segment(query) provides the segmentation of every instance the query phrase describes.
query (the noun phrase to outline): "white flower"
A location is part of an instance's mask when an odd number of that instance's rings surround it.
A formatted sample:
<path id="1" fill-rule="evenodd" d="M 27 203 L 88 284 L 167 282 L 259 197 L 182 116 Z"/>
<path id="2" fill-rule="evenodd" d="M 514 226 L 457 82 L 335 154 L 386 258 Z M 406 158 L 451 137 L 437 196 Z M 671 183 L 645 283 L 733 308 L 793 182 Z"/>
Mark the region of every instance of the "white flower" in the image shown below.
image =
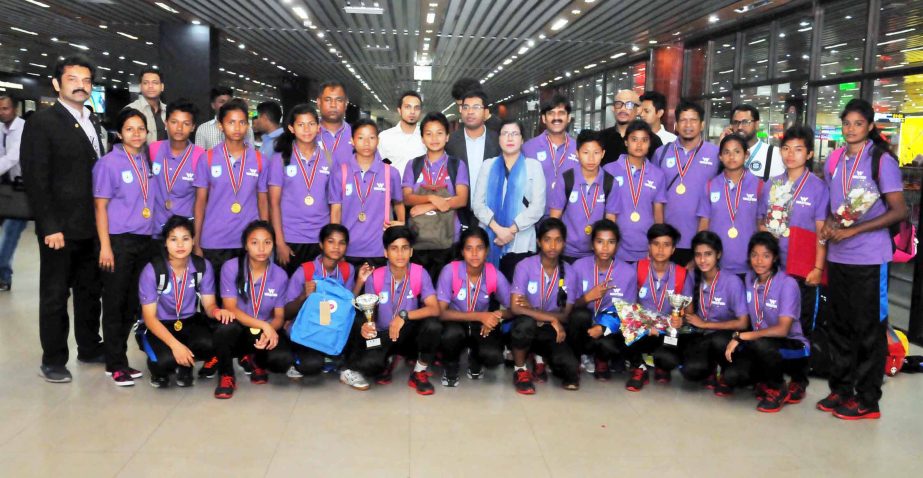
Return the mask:
<path id="1" fill-rule="evenodd" d="M 851 220 L 843 220 L 841 224 L 845 227 L 849 227 L 856 221 Z"/>

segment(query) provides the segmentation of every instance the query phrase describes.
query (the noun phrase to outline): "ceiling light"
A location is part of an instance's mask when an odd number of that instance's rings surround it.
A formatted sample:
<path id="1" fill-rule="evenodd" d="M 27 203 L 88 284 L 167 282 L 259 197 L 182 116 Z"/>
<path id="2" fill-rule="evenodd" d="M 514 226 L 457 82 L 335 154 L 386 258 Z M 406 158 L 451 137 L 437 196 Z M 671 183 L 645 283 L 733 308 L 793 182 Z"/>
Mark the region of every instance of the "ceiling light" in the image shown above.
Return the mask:
<path id="1" fill-rule="evenodd" d="M 153 42 L 147 41 L 144 43 L 149 46 L 153 45 Z"/>
<path id="2" fill-rule="evenodd" d="M 118 31 L 116 33 L 122 36 L 133 40 L 137 40 L 139 38 L 138 37 L 124 32 Z"/>
<path id="3" fill-rule="evenodd" d="M 708 20 L 709 20 L 710 23 L 716 23 L 719 21 L 719 17 L 716 15 L 711 15 Z"/>
<path id="4" fill-rule="evenodd" d="M 845 46 L 848 44 L 845 42 L 843 43 L 841 43 L 829 46 L 823 47 L 826 49 L 832 49 L 843 46 Z"/>
<path id="5" fill-rule="evenodd" d="M 143 66 L 147 66 L 148 65 L 147 63 L 136 60 L 132 60 L 133 63 Z"/>
<path id="6" fill-rule="evenodd" d="M 360 6 L 354 6 L 351 2 L 347 1 L 347 5 L 343 8 L 345 12 L 351 14 L 362 14 L 379 15 L 383 14 L 384 10 L 380 6 L 378 2 L 374 2 L 372 6 L 367 6 L 365 1 L 360 1 Z"/>
<path id="7" fill-rule="evenodd" d="M 176 14 L 180 13 L 179 11 L 162 2 L 155 2 L 155 5 L 171 13 Z"/>
<path id="8" fill-rule="evenodd" d="M 636 52 L 640 50 L 639 46 L 633 45 L 631 49 L 632 49 L 632 51 Z"/>
<path id="9" fill-rule="evenodd" d="M 556 31 L 560 30 L 565 27 L 568 22 L 568 20 L 564 18 L 559 18 L 552 24 L 550 28 L 552 31 Z"/>
<path id="10" fill-rule="evenodd" d="M 572 11 L 571 9 L 571 14 L 575 15 L 579 15 L 581 12 L 581 10 L 577 9 L 573 9 Z"/>
<path id="11" fill-rule="evenodd" d="M 301 19 L 306 21 L 309 17 L 307 12 L 304 8 L 300 6 L 297 6 L 292 8 L 293 12 Z"/>
<path id="12" fill-rule="evenodd" d="M 682 32 L 680 31 L 678 31 L 673 33 L 673 36 L 677 36 L 681 35 Z"/>
<path id="13" fill-rule="evenodd" d="M 241 43 L 238 46 L 239 49 L 245 49 L 245 44 Z"/>
<path id="14" fill-rule="evenodd" d="M 503 61 L 503 65 L 509 65 L 513 60 L 509 58 Z"/>
<path id="15" fill-rule="evenodd" d="M 517 53 L 520 55 L 521 55 L 528 51 L 529 49 L 529 47 L 527 46 L 523 46 L 523 47 L 519 49 Z"/>
<path id="16" fill-rule="evenodd" d="M 47 68 L 47 66 L 45 65 L 35 63 L 31 63 L 30 61 L 29 65 L 30 65 L 42 68 Z"/>
<path id="17" fill-rule="evenodd" d="M 35 32 L 34 32 L 16 27 L 10 27 L 10 29 L 16 31 L 27 34 L 32 35 L 39 35 Z"/>
<path id="18" fill-rule="evenodd" d="M 626 53 L 622 52 L 618 53 L 617 53 L 611 56 L 610 55 L 610 59 L 616 59 L 626 55 Z"/>
<path id="19" fill-rule="evenodd" d="M 84 45 L 79 44 L 69 43 L 70 46 L 83 50 L 89 50 L 89 47 Z"/>
<path id="20" fill-rule="evenodd" d="M 585 69 L 591 69 L 597 66 L 597 64 L 596 63 L 592 63 L 582 67 Z"/>
<path id="21" fill-rule="evenodd" d="M 107 71 L 111 71 L 111 69 L 107 67 L 103 66 L 97 66 L 97 68 L 103 70 Z"/>
<path id="22" fill-rule="evenodd" d="M 891 36 L 910 32 L 915 30 L 915 28 L 910 28 L 902 30 L 888 33 L 885 33 L 886 36 Z"/>
<path id="23" fill-rule="evenodd" d="M 197 20 L 192 20 L 191 23 L 195 25 L 201 25 L 201 21 Z"/>
<path id="24" fill-rule="evenodd" d="M 650 41 L 649 39 L 649 44 L 657 44 L 657 40 L 651 39 Z"/>
<path id="25" fill-rule="evenodd" d="M 426 17 L 426 23 L 431 24 L 433 24 L 435 21 L 435 12 L 429 12 Z"/>
<path id="26" fill-rule="evenodd" d="M 323 32 L 318 32 L 317 35 L 318 38 L 323 38 L 325 37 L 325 33 Z"/>
<path id="27" fill-rule="evenodd" d="M 43 8 L 50 8 L 50 5 L 34 0 L 26 0 L 27 2 Z"/>

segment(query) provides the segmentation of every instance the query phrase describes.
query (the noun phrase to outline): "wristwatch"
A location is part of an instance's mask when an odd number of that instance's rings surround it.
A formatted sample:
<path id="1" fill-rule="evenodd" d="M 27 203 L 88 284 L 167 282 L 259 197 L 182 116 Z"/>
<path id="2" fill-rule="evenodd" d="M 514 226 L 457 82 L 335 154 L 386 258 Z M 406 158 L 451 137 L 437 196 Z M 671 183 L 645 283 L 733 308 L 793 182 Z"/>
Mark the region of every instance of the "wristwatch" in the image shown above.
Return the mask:
<path id="1" fill-rule="evenodd" d="M 740 333 L 739 331 L 735 331 L 732 335 L 731 339 L 736 340 L 739 342 L 743 342 L 744 340 L 741 338 Z"/>
<path id="2" fill-rule="evenodd" d="M 408 313 L 407 311 L 402 309 L 398 312 L 398 316 L 405 321 L 408 320 Z"/>

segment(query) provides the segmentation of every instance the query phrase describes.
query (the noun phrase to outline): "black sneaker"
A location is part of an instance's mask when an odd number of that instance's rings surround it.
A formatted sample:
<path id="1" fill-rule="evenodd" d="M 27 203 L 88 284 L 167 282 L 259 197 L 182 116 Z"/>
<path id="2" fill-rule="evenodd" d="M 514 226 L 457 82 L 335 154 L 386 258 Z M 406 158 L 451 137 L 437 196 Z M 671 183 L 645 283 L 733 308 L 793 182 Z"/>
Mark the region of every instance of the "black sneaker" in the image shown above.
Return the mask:
<path id="1" fill-rule="evenodd" d="M 450 387 L 457 387 L 459 382 L 459 368 L 458 364 L 449 364 L 445 364 L 443 376 L 441 380 L 443 386 Z M 469 376 L 470 378 L 470 371 Z"/>
<path id="2" fill-rule="evenodd" d="M 639 367 L 631 370 L 631 375 L 626 384 L 626 389 L 633 392 L 637 392 L 641 390 L 645 384 L 649 383 L 649 374 L 645 367 Z"/>
<path id="3" fill-rule="evenodd" d="M 830 393 L 827 397 L 817 402 L 816 407 L 818 409 L 825 412 L 833 412 L 839 407 L 847 401 L 848 399 L 836 393 Z"/>
<path id="4" fill-rule="evenodd" d="M 473 354 L 469 353 L 468 356 L 468 367 L 466 373 L 469 379 L 474 380 L 480 380 L 483 376 L 483 367 L 482 365 Z"/>
<path id="5" fill-rule="evenodd" d="M 574 378 L 564 379 L 562 383 L 562 387 L 566 390 L 571 391 L 575 391 L 579 390 L 579 375 Z"/>
<path id="6" fill-rule="evenodd" d="M 107 372 L 105 373 L 111 377 L 116 386 L 122 387 L 125 386 L 134 386 L 134 380 L 127 368 L 123 370 L 118 370 L 114 372 Z"/>
<path id="7" fill-rule="evenodd" d="M 253 354 L 249 354 L 243 356 L 238 359 L 238 365 L 242 368 L 244 373 L 248 376 L 252 374 L 255 367 Z"/>
<path id="8" fill-rule="evenodd" d="M 181 388 L 190 387 L 194 384 L 193 375 L 193 371 L 192 367 L 185 367 L 181 366 L 178 367 L 175 380 L 176 380 L 176 385 Z"/>
<path id="9" fill-rule="evenodd" d="M 0 291 L 10 291 L 11 289 L 11 281 L 0 281 Z"/>
<path id="10" fill-rule="evenodd" d="M 847 420 L 878 419 L 881 417 L 880 409 L 877 404 L 870 406 L 864 406 L 856 398 L 851 398 L 836 408 L 833 414 L 836 418 Z"/>
<path id="11" fill-rule="evenodd" d="M 130 367 L 126 367 L 122 371 L 129 375 L 133 379 L 138 379 L 143 377 L 143 373 L 136 369 Z M 114 373 L 107 370 L 105 373 L 108 376 L 113 377 Z"/>
<path id="12" fill-rule="evenodd" d="M 791 381 L 788 386 L 788 393 L 787 403 L 794 404 L 800 403 L 804 399 L 806 392 L 806 384 L 798 382 Z"/>
<path id="13" fill-rule="evenodd" d="M 757 406 L 757 411 L 765 413 L 774 413 L 779 412 L 786 402 L 788 395 L 788 388 L 776 389 L 766 387 L 764 396 Z"/>
<path id="14" fill-rule="evenodd" d="M 671 372 L 672 371 L 660 368 L 655 368 L 654 375 L 656 382 L 662 384 L 669 384 L 671 380 Z"/>
<path id="15" fill-rule="evenodd" d="M 704 387 L 709 390 L 715 390 L 717 383 L 717 376 L 715 373 L 711 373 L 703 382 Z"/>
<path id="16" fill-rule="evenodd" d="M 535 382 L 542 383 L 547 382 L 548 380 L 547 365 L 543 362 L 541 363 L 536 363 L 534 367 L 534 371 L 532 373 L 532 378 Z"/>
<path id="17" fill-rule="evenodd" d="M 77 358 L 78 362 L 86 364 L 105 364 L 105 354 L 102 352 L 94 356 L 83 356 L 78 354 Z"/>
<path id="18" fill-rule="evenodd" d="M 408 386 L 415 389 L 419 395 L 432 395 L 434 392 L 434 387 L 429 381 L 429 375 L 426 370 L 419 372 L 412 372 L 408 380 Z"/>
<path id="19" fill-rule="evenodd" d="M 169 376 L 156 376 L 152 374 L 149 381 L 150 385 L 154 388 L 167 388 L 169 385 Z"/>
<path id="20" fill-rule="evenodd" d="M 40 365 L 40 376 L 46 381 L 50 383 L 68 383 L 72 381 L 72 375 L 65 366 L 54 366 Z"/>
<path id="21" fill-rule="evenodd" d="M 217 374 L 218 357 L 214 356 L 207 361 L 202 365 L 198 372 L 198 377 L 208 379 L 215 377 Z"/>
<path id="22" fill-rule="evenodd" d="M 230 399 L 233 395 L 236 388 L 236 381 L 234 375 L 222 375 L 220 378 L 219 383 L 215 390 L 214 395 L 216 399 Z"/>
<path id="23" fill-rule="evenodd" d="M 379 375 L 375 379 L 376 383 L 380 385 L 387 385 L 391 383 L 393 378 L 392 376 L 393 372 L 397 365 L 398 359 L 395 355 L 389 358 L 384 371 Z"/>
<path id="24" fill-rule="evenodd" d="M 601 381 L 608 381 L 611 377 L 611 372 L 609 366 L 608 360 L 602 360 L 598 358 L 594 358 L 594 370 L 593 374 L 595 379 Z"/>
<path id="25" fill-rule="evenodd" d="M 719 397 L 727 397 L 732 396 L 734 392 L 734 388 L 728 384 L 724 381 L 722 376 L 719 376 L 716 382 L 713 390 L 715 395 Z"/>
<path id="26" fill-rule="evenodd" d="M 526 395 L 531 395 L 535 393 L 535 388 L 532 379 L 532 374 L 526 369 L 514 370 L 514 385 L 517 392 Z"/>

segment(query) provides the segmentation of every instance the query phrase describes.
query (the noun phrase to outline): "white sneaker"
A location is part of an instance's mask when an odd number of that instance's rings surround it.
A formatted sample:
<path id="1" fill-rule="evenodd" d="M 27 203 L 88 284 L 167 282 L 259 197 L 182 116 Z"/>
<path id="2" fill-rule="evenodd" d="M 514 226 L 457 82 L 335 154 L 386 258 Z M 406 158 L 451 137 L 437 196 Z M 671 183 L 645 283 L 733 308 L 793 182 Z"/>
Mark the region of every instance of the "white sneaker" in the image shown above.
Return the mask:
<path id="1" fill-rule="evenodd" d="M 303 378 L 303 374 L 298 371 L 296 367 L 293 365 L 286 371 L 286 376 L 291 379 L 299 379 Z"/>
<path id="2" fill-rule="evenodd" d="M 593 357 L 586 355 L 582 355 L 581 360 L 583 369 L 589 374 L 595 374 L 595 361 Z"/>
<path id="3" fill-rule="evenodd" d="M 345 384 L 355 389 L 364 391 L 369 389 L 369 384 L 360 372 L 348 369 L 344 369 L 340 374 L 340 381 Z"/>

